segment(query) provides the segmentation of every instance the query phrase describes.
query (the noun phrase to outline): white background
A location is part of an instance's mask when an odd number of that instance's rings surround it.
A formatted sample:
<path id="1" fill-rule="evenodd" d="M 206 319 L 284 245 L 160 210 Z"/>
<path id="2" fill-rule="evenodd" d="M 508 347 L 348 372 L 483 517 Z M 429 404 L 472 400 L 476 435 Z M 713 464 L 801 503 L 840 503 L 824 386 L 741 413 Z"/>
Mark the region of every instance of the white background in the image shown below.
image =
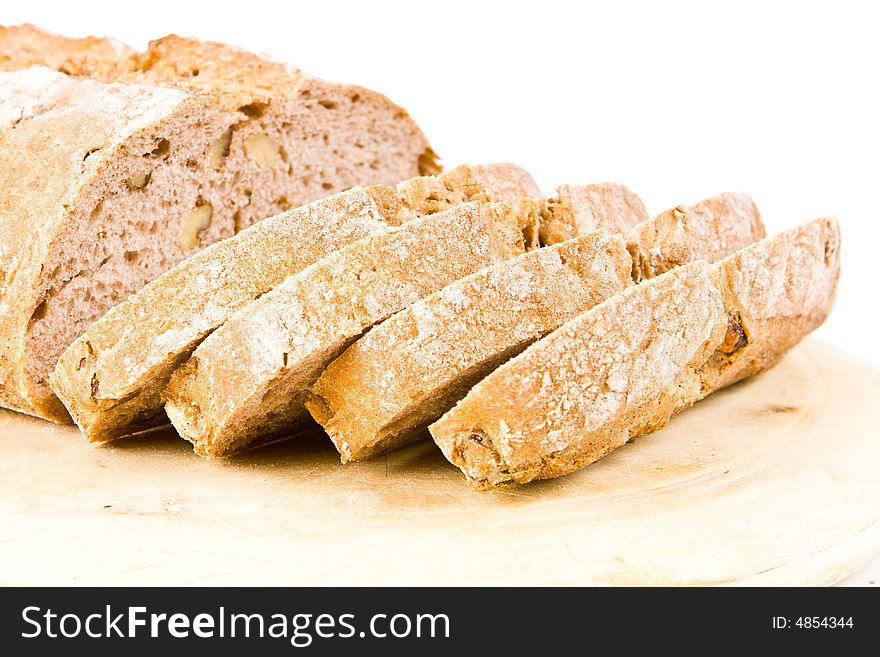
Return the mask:
<path id="1" fill-rule="evenodd" d="M 876 191 L 880 181 L 880 27 L 869 2 L 651 2 L 485 2 L 450 0 L 435 2 L 348 2 L 182 1 L 44 2 L 4 2 L 0 23 L 30 22 L 67 35 L 112 35 L 138 48 L 169 32 L 228 42 L 282 59 L 324 78 L 358 83 L 384 92 L 412 113 L 448 166 L 464 162 L 513 161 L 529 169 L 546 193 L 562 182 L 622 181 L 641 195 L 651 213 L 727 190 L 746 190 L 755 198 L 771 233 L 826 214 L 839 217 L 843 235 L 843 271 L 836 310 L 818 335 L 879 367 L 876 277 L 880 275 L 880 214 Z"/>

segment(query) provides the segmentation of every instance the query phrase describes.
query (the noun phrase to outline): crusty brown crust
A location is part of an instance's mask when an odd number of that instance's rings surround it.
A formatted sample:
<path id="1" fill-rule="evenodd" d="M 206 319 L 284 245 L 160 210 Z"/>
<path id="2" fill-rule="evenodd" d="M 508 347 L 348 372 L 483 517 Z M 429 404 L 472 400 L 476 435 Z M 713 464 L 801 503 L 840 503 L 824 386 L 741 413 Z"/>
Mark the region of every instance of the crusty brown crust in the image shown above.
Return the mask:
<path id="1" fill-rule="evenodd" d="M 542 245 L 552 245 L 601 228 L 614 233 L 627 234 L 638 224 L 648 219 L 648 215 L 640 198 L 626 187 L 617 183 L 600 183 L 585 185 L 563 185 L 557 188 L 557 196 L 544 199 L 540 224 L 540 241 Z"/>
<path id="2" fill-rule="evenodd" d="M 285 279 L 333 252 L 364 237 L 437 210 L 433 202 L 424 202 L 422 190 L 440 187 L 447 191 L 449 207 L 470 197 L 489 198 L 510 196 L 510 189 L 529 188 L 530 175 L 514 165 L 500 164 L 479 167 L 460 167 L 438 177 L 421 177 L 400 183 L 396 188 L 381 186 L 357 188 L 269 218 L 188 258 L 106 313 L 63 353 L 50 379 L 53 387 L 88 441 L 109 441 L 163 422 L 161 393 L 174 369 L 185 360 L 202 339 L 223 323 L 229 316 Z"/>
<path id="3" fill-rule="evenodd" d="M 690 206 L 678 206 L 660 214 L 638 225 L 629 233 L 628 242 L 634 261 L 633 275 L 636 281 L 651 278 L 686 263 L 701 259 L 713 263 L 765 237 L 766 233 L 758 210 L 751 198 L 745 193 L 723 193 Z"/>
<path id="4" fill-rule="evenodd" d="M 562 475 L 589 464 L 633 437 L 662 428 L 674 414 L 721 387 L 766 370 L 826 318 L 833 303 L 839 271 L 839 228 L 833 220 L 821 219 L 755 244 L 709 267 L 704 261 L 678 268 L 626 291 L 571 321 L 486 377 L 454 408 L 430 427 L 431 434 L 449 460 L 461 468 L 474 488 L 482 489 Z"/>
<path id="5" fill-rule="evenodd" d="M 508 205 L 473 202 L 367 237 L 331 255 L 290 278 L 228 320 L 196 349 L 191 358 L 174 373 L 166 391 L 166 412 L 179 433 L 194 444 L 199 455 L 220 456 L 248 446 L 257 436 L 285 430 L 307 415 L 303 404 L 305 393 L 328 363 L 365 329 L 440 288 L 479 269 L 523 252 L 523 240 L 517 219 Z"/>
<path id="6" fill-rule="evenodd" d="M 496 366 L 569 319 L 630 285 L 631 262 L 622 237 L 599 230 L 556 245 L 534 251 L 485 269 L 453 283 L 378 324 L 330 364 L 312 388 L 307 408 L 328 433 L 345 462 L 364 459 L 402 446 L 420 434 L 415 433 L 437 418 L 473 385 Z"/>

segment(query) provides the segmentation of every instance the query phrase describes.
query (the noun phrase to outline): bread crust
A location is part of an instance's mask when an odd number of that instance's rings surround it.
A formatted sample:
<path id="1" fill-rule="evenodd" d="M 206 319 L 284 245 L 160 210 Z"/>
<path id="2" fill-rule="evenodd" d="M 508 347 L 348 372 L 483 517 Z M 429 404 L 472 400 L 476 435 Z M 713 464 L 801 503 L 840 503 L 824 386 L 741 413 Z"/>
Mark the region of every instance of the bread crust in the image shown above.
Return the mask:
<path id="1" fill-rule="evenodd" d="M 229 319 L 197 348 L 190 359 L 174 373 L 166 390 L 166 412 L 179 433 L 194 444 L 197 454 L 220 457 L 247 446 L 257 437 L 285 430 L 307 416 L 303 403 L 306 392 L 326 366 L 357 336 L 374 324 L 449 283 L 523 251 L 523 238 L 517 219 L 509 205 L 473 202 L 367 237 L 335 253 L 288 279 Z"/>
<path id="2" fill-rule="evenodd" d="M 839 272 L 839 228 L 832 219 L 821 219 L 754 244 L 711 266 L 702 261 L 674 269 L 629 289 L 575 318 L 484 378 L 455 407 L 430 427 L 431 435 L 449 460 L 462 469 L 473 488 L 482 489 L 564 475 L 596 460 L 633 437 L 663 428 L 671 416 L 724 386 L 766 370 L 827 317 L 833 303 Z"/>
<path id="3" fill-rule="evenodd" d="M 69 410 L 87 441 L 110 441 L 164 422 L 161 394 L 173 370 L 187 358 L 195 347 L 235 312 L 294 274 L 338 249 L 373 234 L 435 211 L 440 205 L 451 207 L 470 198 L 510 197 L 512 190 L 530 189 L 535 185 L 530 176 L 515 165 L 500 164 L 478 167 L 461 166 L 437 177 L 421 177 L 400 183 L 396 188 L 381 186 L 358 188 L 308 204 L 262 221 L 231 238 L 216 243 L 184 261 L 102 316 L 62 354 L 51 378 L 53 389 Z M 424 203 L 427 189 L 435 201 Z"/>
<path id="4" fill-rule="evenodd" d="M 595 232 L 494 265 L 451 284 L 375 326 L 331 363 L 313 386 L 307 408 L 332 439 L 345 462 L 364 459 L 406 445 L 492 369 L 562 323 L 625 288 L 630 282 L 631 261 L 621 236 L 602 231 Z"/>

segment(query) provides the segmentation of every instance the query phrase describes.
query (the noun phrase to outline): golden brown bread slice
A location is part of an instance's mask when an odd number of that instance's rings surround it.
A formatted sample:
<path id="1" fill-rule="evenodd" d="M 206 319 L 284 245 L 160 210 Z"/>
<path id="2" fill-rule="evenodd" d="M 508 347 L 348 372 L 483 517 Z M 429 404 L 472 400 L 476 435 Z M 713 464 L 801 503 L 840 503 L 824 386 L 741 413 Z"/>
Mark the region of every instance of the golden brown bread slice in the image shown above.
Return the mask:
<path id="1" fill-rule="evenodd" d="M 605 231 L 594 231 L 573 239 L 528 253 L 470 275 L 417 302 L 371 329 L 329 365 L 311 389 L 307 409 L 329 434 L 345 462 L 363 459 L 400 447 L 421 436 L 418 432 L 452 406 L 468 389 L 498 365 L 561 324 L 630 285 L 631 260 L 622 237 Z"/>
<path id="2" fill-rule="evenodd" d="M 839 228 L 833 220 L 821 219 L 757 243 L 711 266 L 702 261 L 676 269 L 631 288 L 575 318 L 490 374 L 429 429 L 434 439 L 449 460 L 462 469 L 472 486 L 481 489 L 563 475 L 591 463 L 631 438 L 664 427 L 672 415 L 723 386 L 764 371 L 825 320 L 833 303 L 839 271 Z"/>
<path id="3" fill-rule="evenodd" d="M 327 257 L 286 280 L 230 318 L 201 343 L 190 358 L 172 376 L 166 391 L 166 412 L 179 433 L 194 444 L 199 455 L 220 456 L 250 445 L 257 437 L 280 433 L 308 416 L 303 405 L 305 393 L 328 363 L 367 328 L 440 288 L 479 269 L 523 252 L 524 240 L 521 216 L 508 205 L 472 202 L 367 237 Z"/>
<path id="4" fill-rule="evenodd" d="M 108 441 L 164 422 L 161 394 L 173 369 L 189 356 L 198 343 L 233 313 L 286 278 L 336 250 L 368 235 L 412 219 L 475 199 L 514 200 L 537 191 L 534 182 L 526 172 L 511 164 L 460 166 L 437 177 L 422 177 L 400 183 L 397 188 L 383 187 L 357 188 L 286 212 L 260 222 L 229 239 L 214 244 L 169 270 L 100 318 L 61 355 L 50 381 L 53 387 L 88 441 Z"/>
<path id="5" fill-rule="evenodd" d="M 744 194 L 721 194 L 686 208 L 676 208 L 635 226 L 630 232 L 629 247 L 634 255 L 617 251 L 617 241 L 587 233 L 588 241 L 571 240 L 557 244 L 560 250 L 527 254 L 460 281 L 398 313 L 366 333 L 329 366 L 314 385 L 308 409 L 328 433 L 345 461 L 363 459 L 401 446 L 424 435 L 418 433 L 456 403 L 474 383 L 535 340 L 625 287 L 640 260 L 656 264 L 645 276 L 698 259 L 713 262 L 764 237 L 764 229 L 754 203 Z M 612 231 L 626 226 L 634 215 L 625 208 L 642 207 L 638 197 L 621 185 L 606 184 L 561 188 L 560 198 L 544 202 L 543 228 L 556 225 L 558 217 L 589 216 L 592 225 Z"/>

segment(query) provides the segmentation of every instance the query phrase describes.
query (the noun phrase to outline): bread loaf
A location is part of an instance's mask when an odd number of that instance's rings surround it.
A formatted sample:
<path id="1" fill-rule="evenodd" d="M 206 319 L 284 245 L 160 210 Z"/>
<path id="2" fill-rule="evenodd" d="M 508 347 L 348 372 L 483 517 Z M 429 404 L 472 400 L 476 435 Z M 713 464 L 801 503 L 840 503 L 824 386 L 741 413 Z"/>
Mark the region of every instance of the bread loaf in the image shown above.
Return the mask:
<path id="1" fill-rule="evenodd" d="M 438 169 L 434 156 L 420 130 L 404 111 L 379 94 L 357 87 L 322 82 L 284 65 L 230 47 L 174 37 L 153 43 L 145 54 L 132 54 L 100 39 L 77 45 L 57 37 L 11 32 L 3 32 L 4 67 L 21 69 L 0 73 L 0 183 L 5 191 L 0 204 L 3 314 L 0 320 L 0 405 L 57 421 L 69 421 L 67 412 L 49 388 L 48 375 L 61 352 L 97 317 L 187 256 L 266 217 L 359 184 L 392 183 Z M 43 57 L 45 63 L 56 65 L 69 46 L 79 68 L 66 75 L 28 64 Z"/>
<path id="2" fill-rule="evenodd" d="M 179 433 L 194 444 L 199 455 L 221 456 L 250 445 L 256 438 L 284 432 L 308 415 L 303 405 L 306 392 L 324 368 L 354 339 L 375 323 L 452 282 L 486 266 L 521 253 L 525 247 L 520 216 L 507 205 L 472 202 L 367 237 L 336 252 L 291 277 L 231 317 L 200 344 L 191 357 L 172 376 L 166 392 L 166 412 Z"/>
<path id="3" fill-rule="evenodd" d="M 50 380 L 53 387 L 88 441 L 108 441 L 164 422 L 161 394 L 172 372 L 210 332 L 222 324 L 230 315 L 287 278 L 334 251 L 368 235 L 474 198 L 514 199 L 536 190 L 533 180 L 525 171 L 510 164 L 462 166 L 438 177 L 420 177 L 399 184 L 396 188 L 379 186 L 355 189 L 281 213 L 211 246 L 184 261 L 102 316 L 63 352 Z"/>
<path id="4" fill-rule="evenodd" d="M 591 463 L 632 438 L 662 428 L 674 414 L 721 387 L 766 370 L 826 318 L 833 302 L 839 271 L 839 230 L 834 220 L 822 219 L 754 244 L 712 266 L 702 261 L 678 268 L 633 287 L 573 319 L 480 381 L 456 406 L 430 427 L 430 433 L 448 459 L 463 471 L 471 484 L 479 490 L 563 475 Z"/>

